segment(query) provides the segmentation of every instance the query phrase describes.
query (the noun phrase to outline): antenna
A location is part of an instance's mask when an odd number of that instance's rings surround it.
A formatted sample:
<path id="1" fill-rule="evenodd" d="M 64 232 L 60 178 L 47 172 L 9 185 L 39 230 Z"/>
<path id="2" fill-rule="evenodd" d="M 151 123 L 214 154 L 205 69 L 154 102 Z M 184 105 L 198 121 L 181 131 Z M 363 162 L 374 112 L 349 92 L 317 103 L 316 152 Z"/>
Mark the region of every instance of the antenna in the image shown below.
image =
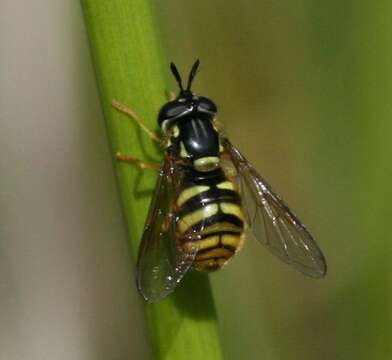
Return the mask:
<path id="1" fill-rule="evenodd" d="M 180 88 L 181 92 L 184 92 L 184 89 L 182 83 L 181 77 L 176 66 L 172 61 L 170 64 L 170 66 L 171 70 Z"/>
<path id="2" fill-rule="evenodd" d="M 193 80 L 197 73 L 197 72 L 200 62 L 198 58 L 193 65 L 189 74 L 187 88 L 186 90 L 189 91 L 191 87 Z"/>

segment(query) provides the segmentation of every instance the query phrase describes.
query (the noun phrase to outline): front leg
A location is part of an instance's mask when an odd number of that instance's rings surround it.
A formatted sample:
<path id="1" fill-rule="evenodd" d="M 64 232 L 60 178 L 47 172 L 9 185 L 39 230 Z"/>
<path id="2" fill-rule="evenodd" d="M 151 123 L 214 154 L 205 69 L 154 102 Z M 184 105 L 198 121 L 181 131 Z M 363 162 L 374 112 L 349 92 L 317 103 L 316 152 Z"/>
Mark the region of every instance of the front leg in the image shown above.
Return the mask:
<path id="1" fill-rule="evenodd" d="M 129 164 L 137 166 L 142 169 L 146 169 L 159 171 L 161 167 L 161 163 L 156 163 L 146 162 L 131 156 L 125 155 L 119 152 L 117 152 L 116 156 L 117 160 L 125 162 Z"/>
<path id="2" fill-rule="evenodd" d="M 130 118 L 136 122 L 140 127 L 152 140 L 156 142 L 161 146 L 162 146 L 162 139 L 161 139 L 152 131 L 145 125 L 145 123 L 134 111 L 123 104 L 115 100 L 113 100 L 111 104 L 116 110 L 125 114 Z"/>

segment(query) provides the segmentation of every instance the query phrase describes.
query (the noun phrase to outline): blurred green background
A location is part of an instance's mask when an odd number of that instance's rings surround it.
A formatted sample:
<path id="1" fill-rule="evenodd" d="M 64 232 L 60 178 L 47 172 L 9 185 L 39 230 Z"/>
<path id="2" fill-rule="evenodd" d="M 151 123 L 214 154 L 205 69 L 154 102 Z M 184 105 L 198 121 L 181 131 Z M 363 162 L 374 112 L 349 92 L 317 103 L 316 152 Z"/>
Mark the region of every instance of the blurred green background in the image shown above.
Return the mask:
<path id="1" fill-rule="evenodd" d="M 226 359 L 389 359 L 392 355 L 392 324 L 390 297 L 390 222 L 391 182 L 392 128 L 390 99 L 392 95 L 391 30 L 392 3 L 385 1 L 375 3 L 364 1 L 229 1 L 225 0 L 187 2 L 173 0 L 155 3 L 168 59 L 175 62 L 186 72 L 197 57 L 201 59 L 201 70 L 194 86 L 196 92 L 213 97 L 219 106 L 219 117 L 225 126 L 228 134 L 312 231 L 327 257 L 329 271 L 325 281 L 304 278 L 273 258 L 259 245 L 248 242 L 240 255 L 223 271 L 212 276 Z"/>
<path id="2" fill-rule="evenodd" d="M 225 360 L 390 359 L 392 354 L 390 231 L 392 128 L 390 99 L 392 95 L 391 34 L 392 3 L 385 1 L 238 1 L 224 0 L 207 1 L 153 0 L 167 61 L 175 61 L 182 71 L 187 71 L 196 58 L 201 58 L 201 69 L 193 89 L 214 99 L 219 107 L 219 116 L 229 135 L 314 234 L 328 261 L 329 271 L 325 280 L 309 280 L 279 262 L 257 243 L 249 241 L 236 259 L 224 270 L 211 276 L 218 311 Z M 59 2 L 48 0 L 21 3 L 10 0 L 2 0 L 0 7 L 0 122 L 0 359 L 67 360 L 147 359 L 149 353 L 145 333 L 142 302 L 134 287 L 133 272 L 98 96 L 79 2 Z"/>

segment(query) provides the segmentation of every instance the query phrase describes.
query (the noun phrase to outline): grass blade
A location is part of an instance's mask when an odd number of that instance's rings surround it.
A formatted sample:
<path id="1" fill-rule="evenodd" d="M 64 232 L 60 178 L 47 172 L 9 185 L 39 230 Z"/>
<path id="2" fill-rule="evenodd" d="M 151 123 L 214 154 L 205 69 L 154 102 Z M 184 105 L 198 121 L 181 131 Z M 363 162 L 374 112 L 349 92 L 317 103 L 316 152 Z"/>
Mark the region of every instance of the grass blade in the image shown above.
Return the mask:
<path id="1" fill-rule="evenodd" d="M 155 145 L 136 125 L 114 110 L 109 104 L 115 99 L 131 107 L 144 119 L 150 128 L 156 128 L 156 118 L 158 110 L 166 100 L 165 95 L 166 90 L 165 75 L 168 71 L 163 64 L 163 57 L 153 15 L 149 1 L 141 0 L 82 0 L 83 8 L 107 130 L 113 154 L 119 151 L 149 161 L 159 159 L 161 155 Z M 158 304 L 146 305 L 146 315 L 154 359 L 188 360 L 205 358 L 211 360 L 222 358 L 214 305 L 207 276 L 191 273 L 172 296 Z M 135 257 L 143 229 L 152 190 L 155 184 L 156 174 L 150 170 L 142 172 L 136 168 L 115 162 L 115 167 L 125 216 L 129 231 L 132 252 Z"/>

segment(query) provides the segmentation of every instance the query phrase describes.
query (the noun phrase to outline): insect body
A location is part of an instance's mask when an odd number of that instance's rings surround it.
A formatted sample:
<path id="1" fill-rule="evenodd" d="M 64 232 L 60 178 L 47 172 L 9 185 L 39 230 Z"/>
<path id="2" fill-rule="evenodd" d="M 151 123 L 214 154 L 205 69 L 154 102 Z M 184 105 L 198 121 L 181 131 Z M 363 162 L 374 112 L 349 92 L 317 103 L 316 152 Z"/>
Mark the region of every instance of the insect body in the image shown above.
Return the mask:
<path id="1" fill-rule="evenodd" d="M 174 214 L 176 221 L 176 238 L 184 253 L 188 253 L 190 248 L 198 249 L 192 266 L 197 270 L 206 271 L 219 269 L 235 252 L 240 245 L 244 226 L 244 217 L 242 212 L 240 196 L 233 182 L 228 179 L 223 170 L 220 161 L 221 154 L 223 150 L 218 132 L 213 122 L 217 110 L 215 104 L 207 98 L 196 96 L 189 90 L 198 65 L 197 61 L 190 74 L 187 90 L 184 90 L 176 67 L 172 64 L 172 70 L 175 75 L 181 90 L 178 99 L 170 102 L 161 109 L 158 121 L 163 131 L 168 134 L 170 141 L 170 155 L 180 164 L 177 171 L 182 172 L 178 194 L 174 199 Z"/>
<path id="2" fill-rule="evenodd" d="M 171 63 L 171 69 L 180 87 L 180 92 L 177 98 L 167 103 L 161 108 L 158 118 L 158 123 L 165 137 L 164 146 L 165 155 L 147 220 L 139 252 L 137 268 L 137 286 L 142 295 L 147 301 L 154 302 L 159 301 L 173 291 L 182 278 L 190 268 L 200 271 L 210 271 L 220 269 L 241 248 L 244 238 L 244 229 L 249 228 L 258 240 L 264 244 L 271 252 L 303 273 L 313 277 L 323 277 L 327 271 L 324 257 L 308 231 L 243 156 L 217 128 L 215 122 L 217 107 L 209 98 L 195 95 L 190 89 L 199 64 L 196 60 L 189 75 L 187 87 L 183 87 L 181 78 L 175 65 Z M 134 158 L 120 155 L 120 159 L 146 167 L 154 167 Z M 135 114 L 116 102 L 115 107 L 135 118 L 140 123 Z"/>

